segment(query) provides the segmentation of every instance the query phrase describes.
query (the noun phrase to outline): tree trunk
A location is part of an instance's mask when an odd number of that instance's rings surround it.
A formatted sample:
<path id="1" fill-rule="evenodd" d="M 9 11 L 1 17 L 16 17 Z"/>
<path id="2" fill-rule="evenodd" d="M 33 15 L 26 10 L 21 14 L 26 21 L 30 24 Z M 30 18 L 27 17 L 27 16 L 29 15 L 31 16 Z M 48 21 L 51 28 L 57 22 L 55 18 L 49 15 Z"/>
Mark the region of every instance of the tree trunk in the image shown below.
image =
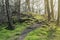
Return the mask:
<path id="1" fill-rule="evenodd" d="M 47 10 L 48 16 L 48 20 L 49 22 L 51 18 L 50 15 L 49 3 L 49 0 L 46 0 L 47 6 Z"/>
<path id="2" fill-rule="evenodd" d="M 45 15 L 47 12 L 47 5 L 46 0 L 44 0 L 45 8 Z"/>
<path id="3" fill-rule="evenodd" d="M 20 8 L 21 4 L 20 6 L 21 0 L 18 0 L 18 20 L 20 23 L 20 17 L 21 19 L 20 15 L 21 11 L 20 13 Z"/>
<path id="4" fill-rule="evenodd" d="M 34 12 L 34 0 L 32 0 L 32 12 Z"/>
<path id="5" fill-rule="evenodd" d="M 58 14 L 57 23 L 58 27 L 59 25 L 60 20 L 59 22 L 60 19 L 60 0 L 58 0 Z"/>
<path id="6" fill-rule="evenodd" d="M 32 11 L 30 9 L 30 0 L 26 0 L 26 4 L 27 8 L 28 11 Z"/>
<path id="7" fill-rule="evenodd" d="M 8 20 L 8 25 L 7 29 L 10 30 L 12 30 L 16 27 L 14 27 L 10 16 L 9 15 L 9 0 L 5 0 L 6 7 L 6 11 Z"/>
<path id="8" fill-rule="evenodd" d="M 53 21 L 54 19 L 54 9 L 53 0 L 50 0 L 51 8 L 51 14 Z"/>

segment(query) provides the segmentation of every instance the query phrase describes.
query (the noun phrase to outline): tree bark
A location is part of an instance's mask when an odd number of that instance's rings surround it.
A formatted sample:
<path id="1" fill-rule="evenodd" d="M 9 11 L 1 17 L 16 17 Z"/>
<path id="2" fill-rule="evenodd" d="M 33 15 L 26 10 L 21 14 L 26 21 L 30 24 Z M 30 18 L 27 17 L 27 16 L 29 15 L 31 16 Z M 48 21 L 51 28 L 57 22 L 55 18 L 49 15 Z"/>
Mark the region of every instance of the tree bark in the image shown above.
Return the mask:
<path id="1" fill-rule="evenodd" d="M 6 8 L 7 17 L 8 21 L 8 25 L 7 29 L 9 30 L 13 30 L 14 28 L 11 18 L 9 15 L 9 0 L 5 0 Z"/>
<path id="2" fill-rule="evenodd" d="M 34 12 L 34 0 L 32 0 L 32 12 Z"/>
<path id="3" fill-rule="evenodd" d="M 50 18 L 54 20 L 54 9 L 53 0 L 50 0 L 51 8 L 51 15 L 52 17 Z"/>
<path id="4" fill-rule="evenodd" d="M 60 20 L 59 22 L 60 18 L 60 0 L 58 0 L 58 13 L 57 24 L 59 27 Z"/>
<path id="5" fill-rule="evenodd" d="M 47 12 L 47 5 L 46 0 L 44 0 L 45 8 L 45 15 Z"/>
<path id="6" fill-rule="evenodd" d="M 30 11 L 31 11 L 30 8 L 30 0 L 26 0 L 27 10 Z"/>
<path id="7" fill-rule="evenodd" d="M 49 3 L 49 0 L 46 0 L 47 6 L 47 10 L 48 16 L 48 20 L 49 22 L 51 18 L 50 15 Z"/>
<path id="8" fill-rule="evenodd" d="M 20 12 L 21 14 L 20 8 L 21 4 L 20 6 L 21 0 L 18 0 L 18 20 L 20 23 L 20 17 L 21 19 L 20 15 L 21 17 Z"/>

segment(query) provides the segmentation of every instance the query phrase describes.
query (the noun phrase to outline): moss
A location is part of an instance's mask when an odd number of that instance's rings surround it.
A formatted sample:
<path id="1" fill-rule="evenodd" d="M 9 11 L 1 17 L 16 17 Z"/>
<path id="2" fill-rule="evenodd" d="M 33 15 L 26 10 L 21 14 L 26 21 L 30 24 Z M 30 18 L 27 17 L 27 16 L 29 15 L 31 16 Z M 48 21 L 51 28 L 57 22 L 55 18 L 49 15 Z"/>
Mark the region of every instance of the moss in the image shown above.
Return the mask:
<path id="1" fill-rule="evenodd" d="M 50 27 L 46 25 L 42 25 L 46 27 L 41 27 L 37 29 L 32 31 L 33 32 L 28 33 L 28 34 L 25 38 L 25 40 L 58 40 L 56 39 L 60 40 L 59 36 L 60 38 L 60 27 L 55 26 L 55 24 L 54 23 L 50 23 Z"/>
<path id="2" fill-rule="evenodd" d="M 8 40 L 15 39 L 18 35 L 15 34 L 20 34 L 27 26 L 28 25 L 24 23 L 20 25 L 18 22 L 15 26 L 16 26 L 16 29 L 12 31 L 4 29 L 4 27 L 0 32 L 0 40 Z"/>

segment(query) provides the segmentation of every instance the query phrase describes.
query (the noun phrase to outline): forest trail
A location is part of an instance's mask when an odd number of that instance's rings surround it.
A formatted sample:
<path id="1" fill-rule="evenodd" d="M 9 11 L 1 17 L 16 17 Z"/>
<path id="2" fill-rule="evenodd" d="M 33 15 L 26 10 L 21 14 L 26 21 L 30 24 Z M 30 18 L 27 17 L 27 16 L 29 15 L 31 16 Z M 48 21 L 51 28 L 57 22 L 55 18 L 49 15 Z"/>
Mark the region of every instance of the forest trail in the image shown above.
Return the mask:
<path id="1" fill-rule="evenodd" d="M 20 37 L 16 40 L 24 40 L 24 39 L 27 35 L 28 33 L 42 26 L 43 22 L 39 22 L 41 23 L 37 23 L 30 26 L 23 31 L 22 32 L 20 35 Z"/>

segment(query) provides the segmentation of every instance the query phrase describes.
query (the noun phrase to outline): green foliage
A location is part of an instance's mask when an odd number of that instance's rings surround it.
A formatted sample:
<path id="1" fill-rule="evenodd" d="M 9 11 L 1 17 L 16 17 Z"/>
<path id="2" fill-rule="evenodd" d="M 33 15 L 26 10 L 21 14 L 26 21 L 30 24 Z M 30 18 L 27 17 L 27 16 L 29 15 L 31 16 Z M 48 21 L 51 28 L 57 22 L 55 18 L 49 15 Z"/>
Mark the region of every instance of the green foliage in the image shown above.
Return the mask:
<path id="1" fill-rule="evenodd" d="M 24 19 L 29 19 L 30 21 L 37 22 L 45 20 L 45 18 L 41 15 L 37 13 L 29 12 L 24 12 L 21 18 Z M 27 20 L 26 20 L 26 21 L 30 22 Z"/>
<path id="2" fill-rule="evenodd" d="M 51 26 L 44 25 L 41 27 L 37 29 L 32 31 L 33 32 L 28 33 L 28 34 L 25 38 L 25 40 L 58 40 L 56 39 L 60 40 L 60 27 L 55 26 L 55 24 L 53 23 L 48 24 Z"/>
<path id="3" fill-rule="evenodd" d="M 32 24 L 36 22 L 40 22 L 40 21 L 43 21 L 47 19 L 44 17 L 44 15 L 40 15 L 41 14 L 33 13 L 33 12 L 25 12 L 21 14 L 21 18 L 22 20 L 26 20 L 23 23 L 16 23 L 16 24 L 14 24 L 16 26 L 16 29 L 12 31 L 9 30 L 7 30 L 5 28 L 7 25 L 2 25 L 0 26 L 0 40 L 14 40 L 19 37 L 22 31 Z M 60 28 L 57 27 L 56 29 L 56 24 L 54 22 L 50 22 L 49 23 L 47 21 L 45 21 L 46 22 L 45 25 L 42 25 L 43 26 L 35 30 L 34 30 L 28 34 L 27 37 L 25 38 L 25 40 L 49 40 L 52 39 L 51 37 L 53 37 L 53 40 L 57 40 L 58 39 L 59 40 L 60 38 L 59 38 L 60 37 Z M 15 16 L 12 17 L 13 20 L 16 21 L 17 20 L 17 17 Z M 54 37 L 55 36 L 55 37 Z M 55 38 L 55 39 L 54 39 Z"/>
<path id="4" fill-rule="evenodd" d="M 7 30 L 3 28 L 2 29 L 0 32 L 0 40 L 13 40 L 17 38 L 19 36 L 15 34 L 19 34 L 20 36 L 20 34 L 28 25 L 25 23 L 21 24 L 21 25 L 18 23 L 16 23 L 15 27 L 16 25 L 16 29 L 12 31 L 8 30 Z"/>
<path id="5" fill-rule="evenodd" d="M 12 31 L 11 31 L 4 29 L 7 25 L 5 26 L 2 25 L 1 28 L 2 26 L 0 33 L 0 40 L 15 40 L 18 36 L 19 38 L 20 33 L 27 27 L 32 24 L 35 23 L 36 20 L 39 20 L 39 22 L 41 18 L 43 21 L 42 17 L 43 18 L 40 14 L 35 15 L 37 14 L 30 12 L 26 12 L 28 13 L 23 13 L 22 17 L 20 18 L 27 21 L 24 22 L 20 24 L 20 23 L 13 24 L 16 26 L 16 29 Z M 18 19 L 16 18 L 18 17 L 14 16 L 11 18 L 15 21 Z M 29 20 L 26 20 L 27 18 Z M 24 15 L 25 15 L 25 16 L 24 17 Z"/>

